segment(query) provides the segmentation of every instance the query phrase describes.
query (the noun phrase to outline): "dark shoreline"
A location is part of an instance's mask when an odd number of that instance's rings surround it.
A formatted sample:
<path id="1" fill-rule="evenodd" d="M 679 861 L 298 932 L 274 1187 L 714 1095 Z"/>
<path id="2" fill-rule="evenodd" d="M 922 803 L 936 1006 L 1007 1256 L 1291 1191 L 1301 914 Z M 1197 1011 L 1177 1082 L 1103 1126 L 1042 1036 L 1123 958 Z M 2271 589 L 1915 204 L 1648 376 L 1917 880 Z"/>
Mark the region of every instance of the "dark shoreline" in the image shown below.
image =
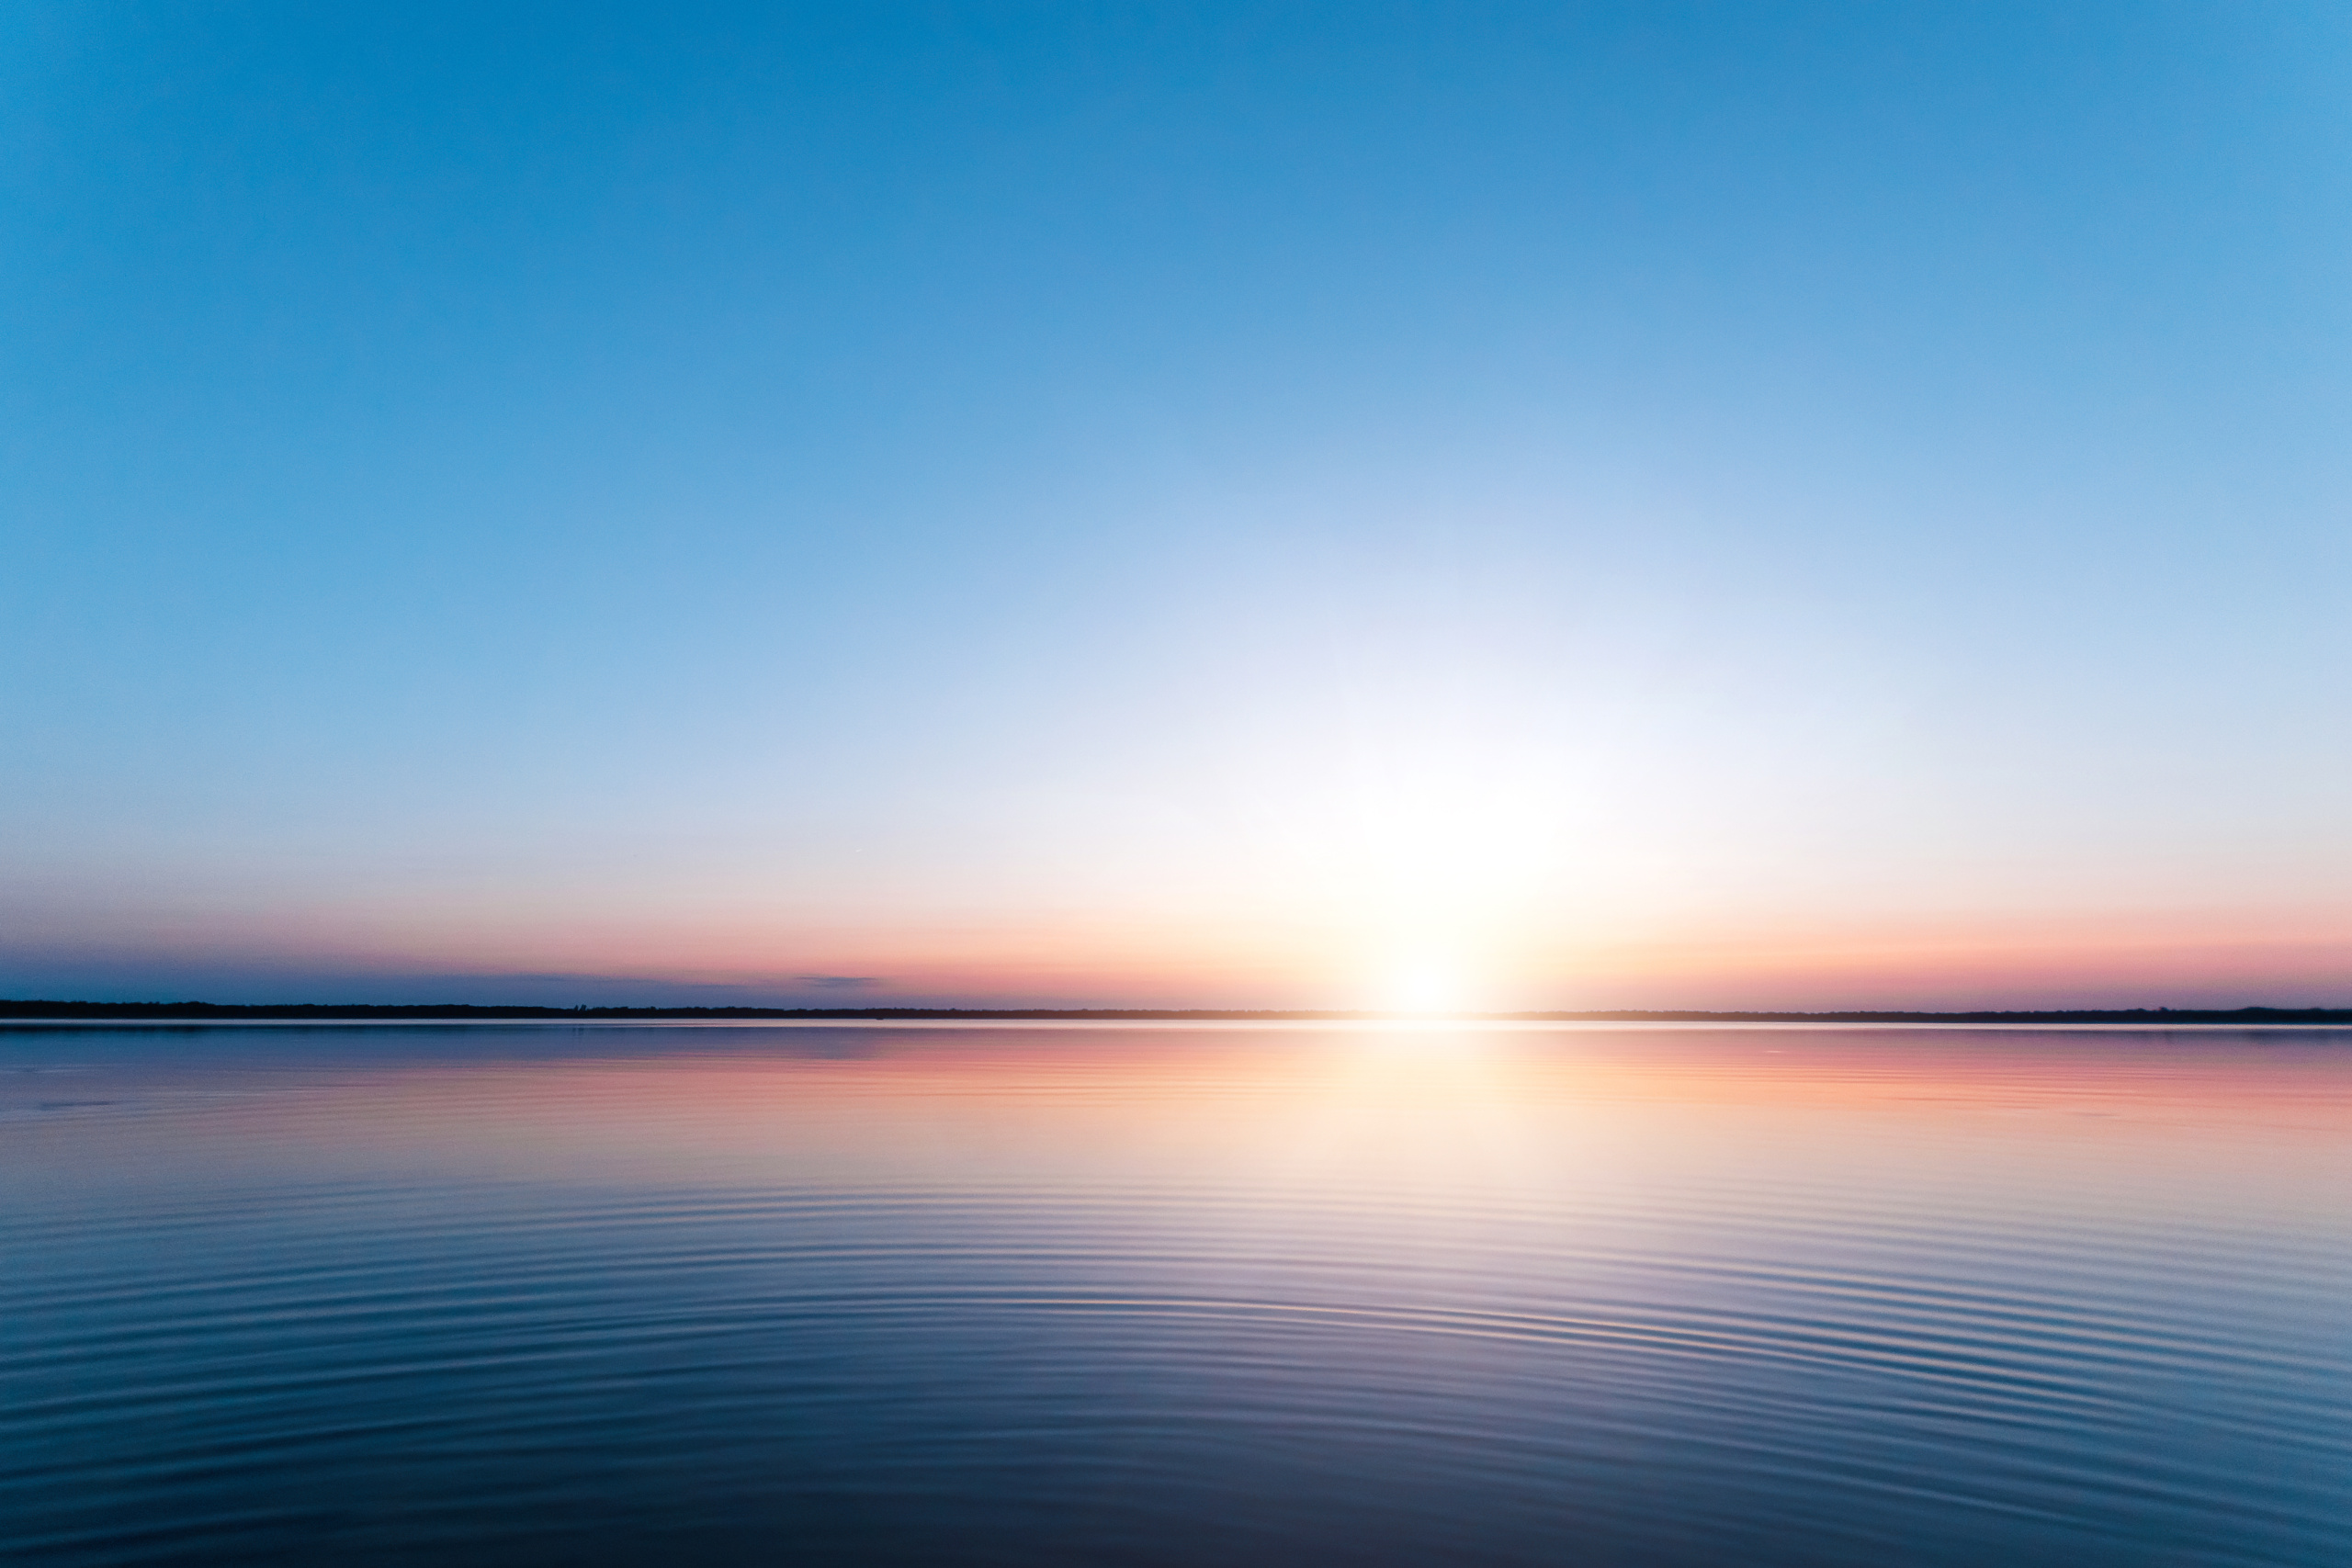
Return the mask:
<path id="1" fill-rule="evenodd" d="M 794 1021 L 1374 1021 L 1399 1016 L 1372 1011 L 1270 1010 L 649 1007 L 531 1007 L 526 1006 L 311 1004 L 251 1005 L 195 1002 L 103 1002 L 0 999 L 0 1020 L 253 1021 L 458 1021 L 623 1020 Z M 2251 1006 L 2232 1010 L 2139 1009 L 1950 1011 L 1894 1010 L 1736 1011 L 1636 1010 L 1466 1013 L 1455 1016 L 1465 1021 L 2038 1024 L 2352 1024 L 2352 1008 L 2279 1008 Z"/>

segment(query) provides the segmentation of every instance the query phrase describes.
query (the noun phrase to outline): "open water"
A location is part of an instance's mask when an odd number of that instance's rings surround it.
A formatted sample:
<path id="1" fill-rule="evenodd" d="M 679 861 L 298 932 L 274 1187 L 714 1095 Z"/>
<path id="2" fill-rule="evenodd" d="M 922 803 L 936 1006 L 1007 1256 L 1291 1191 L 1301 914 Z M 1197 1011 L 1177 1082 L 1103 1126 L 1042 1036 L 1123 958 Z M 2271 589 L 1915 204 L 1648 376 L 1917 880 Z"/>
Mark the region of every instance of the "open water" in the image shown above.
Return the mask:
<path id="1" fill-rule="evenodd" d="M 30 1564 L 1219 1564 L 2075 1567 L 2352 1563 L 2352 1033 L 2304 1031 L 205 1026 L 0 1030 L 0 1559 Z"/>

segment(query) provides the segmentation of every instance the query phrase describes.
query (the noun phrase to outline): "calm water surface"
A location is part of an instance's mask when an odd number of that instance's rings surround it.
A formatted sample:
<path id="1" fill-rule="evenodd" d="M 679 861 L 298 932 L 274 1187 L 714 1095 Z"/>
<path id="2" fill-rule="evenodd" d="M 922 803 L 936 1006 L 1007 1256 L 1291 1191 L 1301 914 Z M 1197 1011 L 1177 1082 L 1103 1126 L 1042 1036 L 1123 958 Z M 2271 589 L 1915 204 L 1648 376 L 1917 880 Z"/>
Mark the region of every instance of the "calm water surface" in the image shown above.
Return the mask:
<path id="1" fill-rule="evenodd" d="M 29 1563 L 712 1563 L 1939 1565 L 2350 1564 L 2352 1550 L 2352 1035 L 2318 1032 L 375 1027 L 0 1030 L 0 1557 Z"/>

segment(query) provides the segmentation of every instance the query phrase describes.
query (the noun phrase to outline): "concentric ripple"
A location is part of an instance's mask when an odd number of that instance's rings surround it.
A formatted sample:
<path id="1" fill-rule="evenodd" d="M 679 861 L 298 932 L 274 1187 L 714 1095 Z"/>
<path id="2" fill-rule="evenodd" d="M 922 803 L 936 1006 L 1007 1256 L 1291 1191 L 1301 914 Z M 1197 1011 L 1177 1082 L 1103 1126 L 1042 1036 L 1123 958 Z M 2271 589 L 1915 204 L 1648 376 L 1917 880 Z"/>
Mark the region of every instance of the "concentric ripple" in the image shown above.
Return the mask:
<path id="1" fill-rule="evenodd" d="M 0 1556 L 32 1563 L 1843 1564 L 2346 1564 L 2352 1553 L 2352 1037 L 2319 1032 L 1442 1031 L 479 1028 L 0 1032 Z"/>

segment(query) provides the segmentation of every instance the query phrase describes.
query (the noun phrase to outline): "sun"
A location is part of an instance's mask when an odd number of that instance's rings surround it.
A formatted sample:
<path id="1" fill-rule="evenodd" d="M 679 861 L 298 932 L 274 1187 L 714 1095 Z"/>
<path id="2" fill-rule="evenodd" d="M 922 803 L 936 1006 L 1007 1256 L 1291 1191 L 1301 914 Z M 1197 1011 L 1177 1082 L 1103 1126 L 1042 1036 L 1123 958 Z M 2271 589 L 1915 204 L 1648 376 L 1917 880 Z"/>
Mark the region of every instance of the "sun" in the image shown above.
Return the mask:
<path id="1" fill-rule="evenodd" d="M 1377 980 L 1378 1011 L 1415 1015 L 1445 1015 L 1469 1010 L 1473 1004 L 1472 989 L 1460 964 L 1443 957 L 1417 955 L 1398 959 L 1390 964 Z"/>

